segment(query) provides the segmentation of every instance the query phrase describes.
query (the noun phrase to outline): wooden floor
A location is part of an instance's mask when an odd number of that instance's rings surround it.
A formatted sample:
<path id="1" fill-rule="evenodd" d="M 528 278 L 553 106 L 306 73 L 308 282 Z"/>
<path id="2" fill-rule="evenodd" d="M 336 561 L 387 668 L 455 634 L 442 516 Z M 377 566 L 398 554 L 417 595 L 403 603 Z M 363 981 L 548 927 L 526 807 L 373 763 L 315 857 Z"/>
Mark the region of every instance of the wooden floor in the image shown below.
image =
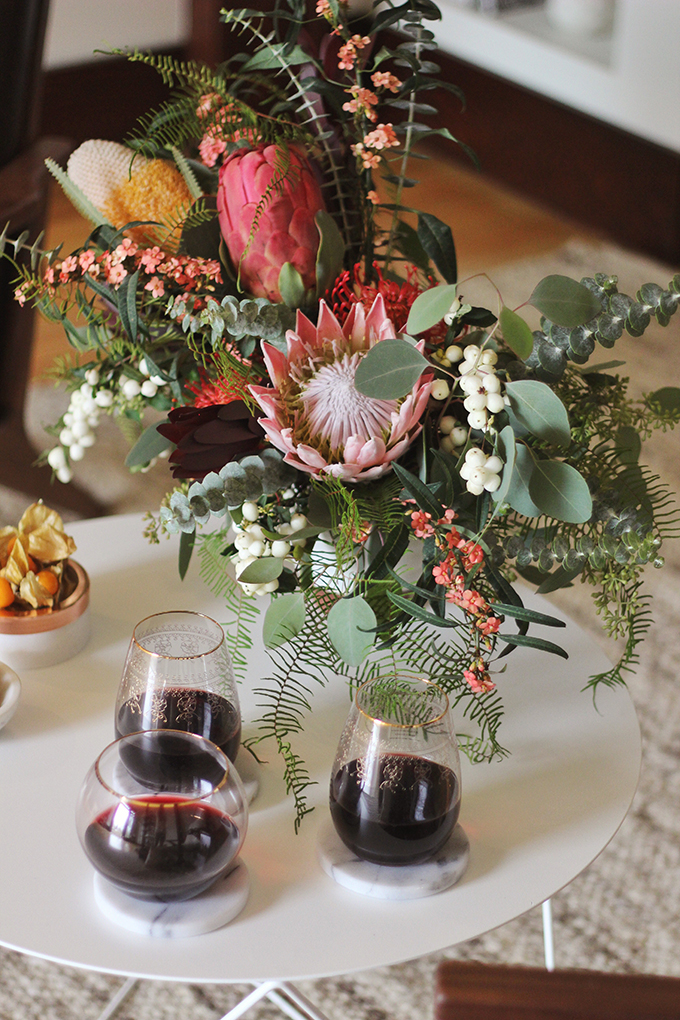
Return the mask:
<path id="1" fill-rule="evenodd" d="M 495 184 L 474 170 L 440 160 L 414 161 L 410 170 L 421 182 L 407 197 L 417 209 L 434 214 L 451 226 L 455 238 L 460 278 L 504 263 L 547 253 L 557 248 L 570 239 L 592 237 L 586 230 L 526 200 Z M 63 253 L 68 253 L 81 245 L 91 229 L 89 224 L 77 214 L 56 184 L 51 195 L 50 212 L 45 241 L 46 247 L 52 247 L 63 241 Z M 72 352 L 59 326 L 39 320 L 37 327 L 31 369 L 32 378 L 43 377 L 56 356 Z"/>

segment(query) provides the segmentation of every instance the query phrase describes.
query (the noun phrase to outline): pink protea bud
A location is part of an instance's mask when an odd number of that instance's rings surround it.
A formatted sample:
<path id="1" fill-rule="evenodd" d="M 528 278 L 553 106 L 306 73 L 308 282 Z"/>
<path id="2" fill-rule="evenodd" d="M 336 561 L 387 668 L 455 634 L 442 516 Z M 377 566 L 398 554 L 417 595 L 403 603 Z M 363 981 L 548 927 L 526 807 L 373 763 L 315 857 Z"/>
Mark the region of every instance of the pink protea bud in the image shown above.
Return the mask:
<path id="1" fill-rule="evenodd" d="M 319 185 L 306 158 L 294 146 L 285 150 L 280 146 L 272 144 L 234 152 L 225 160 L 220 170 L 217 203 L 221 233 L 234 266 L 239 274 L 241 286 L 255 297 L 264 297 L 275 302 L 282 302 L 279 286 L 279 274 L 284 263 L 290 263 L 301 276 L 305 291 L 314 291 L 316 286 L 316 260 L 319 243 L 319 234 L 314 218 L 325 206 Z M 252 228 L 258 206 L 272 184 L 274 185 L 258 218 L 254 233 Z"/>

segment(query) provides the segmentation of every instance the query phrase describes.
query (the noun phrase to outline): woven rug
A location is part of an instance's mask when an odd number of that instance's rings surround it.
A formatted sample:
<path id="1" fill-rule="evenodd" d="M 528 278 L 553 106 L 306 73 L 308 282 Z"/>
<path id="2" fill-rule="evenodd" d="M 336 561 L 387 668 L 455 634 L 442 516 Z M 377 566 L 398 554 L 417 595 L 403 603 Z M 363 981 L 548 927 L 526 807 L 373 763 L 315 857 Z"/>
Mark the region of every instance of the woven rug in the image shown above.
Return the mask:
<path id="1" fill-rule="evenodd" d="M 643 733 L 642 779 L 630 814 L 601 856 L 553 900 L 556 967 L 680 976 L 680 699 L 676 664 L 680 658 L 680 543 L 665 548 L 666 568 L 650 572 L 650 589 L 655 593 L 654 624 L 642 651 L 640 667 L 628 683 Z M 541 910 L 537 909 L 478 939 L 402 965 L 300 984 L 300 989 L 332 1020 L 428 1020 L 432 1017 L 434 974 L 440 959 L 450 958 L 540 966 L 543 961 Z M 60 966 L 0 949 L 0 1020 L 95 1020 L 122 979 Z M 642 282 L 666 284 L 674 270 L 606 244 L 586 245 L 573 243 L 544 258 L 503 266 L 492 274 L 507 304 L 514 306 L 527 299 L 537 280 L 552 272 L 578 277 L 600 271 L 618 275 L 620 289 L 632 295 Z M 129 476 L 121 465 L 127 448 L 111 421 L 103 423 L 96 448 L 78 467 L 76 478 L 115 512 L 154 509 L 167 486 L 167 476 Z M 120 1020 L 217 1020 L 250 989 L 246 986 L 141 982 L 117 1014 Z M 664 330 L 653 328 L 641 339 L 622 338 L 613 355 L 626 362 L 640 392 L 679 382 L 680 315 Z M 680 434 L 659 435 L 645 447 L 645 459 L 677 493 L 680 489 Z M 36 385 L 31 396 L 28 425 L 37 447 L 46 443 L 40 425 L 55 419 L 68 401 L 62 393 Z M 585 628 L 598 635 L 588 591 L 577 587 L 553 598 Z M 12 521 L 25 509 L 26 497 L 0 489 L 0 521 Z M 271 1004 L 259 1004 L 246 1015 L 253 1020 L 278 1020 L 283 1015 Z"/>

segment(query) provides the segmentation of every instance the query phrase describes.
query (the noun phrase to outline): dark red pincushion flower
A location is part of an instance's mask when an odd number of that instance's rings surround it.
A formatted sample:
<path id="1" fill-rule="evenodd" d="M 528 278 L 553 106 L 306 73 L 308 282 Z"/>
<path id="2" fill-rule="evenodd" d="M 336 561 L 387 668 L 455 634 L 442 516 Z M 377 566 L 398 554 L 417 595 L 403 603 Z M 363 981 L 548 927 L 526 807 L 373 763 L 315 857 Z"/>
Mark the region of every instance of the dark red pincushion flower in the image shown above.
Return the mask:
<path id="1" fill-rule="evenodd" d="M 169 412 L 168 420 L 157 425 L 157 431 L 177 446 L 170 456 L 173 478 L 202 480 L 207 473 L 220 470 L 226 463 L 257 452 L 261 448 L 264 434 L 257 420 L 243 401 L 235 400 L 228 403 L 199 408 L 192 406 L 178 407 Z"/>

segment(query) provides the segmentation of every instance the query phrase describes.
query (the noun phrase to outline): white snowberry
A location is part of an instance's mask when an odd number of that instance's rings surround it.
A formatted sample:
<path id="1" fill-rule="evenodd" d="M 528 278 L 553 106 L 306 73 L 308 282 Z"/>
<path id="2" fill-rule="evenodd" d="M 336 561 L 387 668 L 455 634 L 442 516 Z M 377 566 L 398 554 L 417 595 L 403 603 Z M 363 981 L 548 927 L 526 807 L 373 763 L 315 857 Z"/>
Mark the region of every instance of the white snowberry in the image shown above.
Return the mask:
<path id="1" fill-rule="evenodd" d="M 442 379 L 436 379 L 431 385 L 431 395 L 434 400 L 443 401 L 450 395 L 450 389 L 448 383 Z"/>
<path id="2" fill-rule="evenodd" d="M 256 503 L 249 501 L 245 501 L 242 506 L 241 509 L 243 517 L 246 521 L 255 522 L 258 520 L 259 514 L 259 509 Z"/>
<path id="3" fill-rule="evenodd" d="M 138 396 L 141 391 L 141 386 L 135 379 L 126 378 L 121 383 L 121 389 L 126 399 L 131 400 Z"/>

